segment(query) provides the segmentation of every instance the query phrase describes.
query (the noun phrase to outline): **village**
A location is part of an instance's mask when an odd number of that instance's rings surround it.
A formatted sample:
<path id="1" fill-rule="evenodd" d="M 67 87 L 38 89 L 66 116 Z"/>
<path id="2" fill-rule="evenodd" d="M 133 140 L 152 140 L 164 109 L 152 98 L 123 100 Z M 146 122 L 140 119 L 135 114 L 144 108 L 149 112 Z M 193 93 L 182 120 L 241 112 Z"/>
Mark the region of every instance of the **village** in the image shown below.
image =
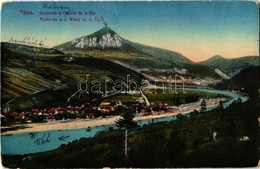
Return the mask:
<path id="1" fill-rule="evenodd" d="M 108 102 L 104 101 L 99 103 L 95 102 L 87 102 L 79 106 L 73 106 L 55 107 L 40 109 L 31 109 L 31 111 L 21 112 L 11 112 L 3 111 L 1 117 L 3 126 L 11 124 L 39 123 L 59 121 L 66 121 L 76 119 L 92 119 L 109 117 L 117 115 L 120 115 L 127 110 L 132 110 L 136 116 L 141 116 L 150 115 L 156 112 L 164 113 L 167 112 L 172 111 L 171 107 L 166 103 L 157 104 L 153 103 L 146 103 L 143 97 L 139 97 L 136 103 L 128 104 L 124 104 L 120 101 L 114 102 Z M 140 95 L 140 92 L 134 95 Z"/>
<path id="2" fill-rule="evenodd" d="M 75 106 L 53 107 L 40 109 L 39 108 L 31 109 L 31 111 L 20 112 L 8 111 L 2 111 L 1 120 L 2 126 L 36 123 L 61 122 L 65 122 L 77 119 L 86 119 L 84 120 L 98 119 L 117 116 L 120 115 L 129 110 L 131 110 L 135 117 L 139 117 L 151 115 L 158 115 L 174 113 L 179 112 L 186 111 L 191 110 L 189 111 L 206 109 L 206 100 L 202 99 L 196 102 L 189 103 L 183 104 L 176 106 L 170 105 L 167 103 L 151 103 L 142 91 L 138 90 L 129 94 L 138 99 L 134 102 L 123 102 L 119 100 L 117 101 L 112 100 L 110 101 L 104 100 L 100 102 L 95 101 L 89 102 L 85 102 L 83 105 Z M 214 105 L 218 104 L 222 100 L 218 98 L 219 99 L 208 99 L 209 105 Z M 4 132 L 6 128 L 2 128 L 2 132 Z"/>
<path id="3" fill-rule="evenodd" d="M 141 120 L 149 118 L 158 118 L 171 116 L 179 114 L 192 113 L 190 114 L 198 113 L 204 111 L 208 108 L 215 106 L 223 106 L 223 102 L 226 98 L 214 98 L 203 100 L 205 99 L 201 99 L 196 102 L 187 103 L 173 106 L 166 103 L 150 103 L 146 97 L 140 92 L 133 94 L 139 99 L 134 103 L 123 103 L 120 101 L 112 102 L 104 101 L 98 104 L 96 103 L 87 102 L 79 106 L 54 107 L 50 108 L 38 109 L 32 109 L 31 111 L 21 112 L 2 112 L 1 117 L 2 128 L 2 132 L 14 130 L 15 126 L 19 128 L 20 127 L 26 124 L 35 124 L 39 123 L 43 124 L 53 124 L 57 122 L 63 122 L 82 121 L 82 120 L 91 122 L 92 121 L 96 123 L 96 120 L 107 119 L 111 121 L 111 119 L 117 118 L 125 112 L 130 110 L 134 115 L 136 120 Z"/>

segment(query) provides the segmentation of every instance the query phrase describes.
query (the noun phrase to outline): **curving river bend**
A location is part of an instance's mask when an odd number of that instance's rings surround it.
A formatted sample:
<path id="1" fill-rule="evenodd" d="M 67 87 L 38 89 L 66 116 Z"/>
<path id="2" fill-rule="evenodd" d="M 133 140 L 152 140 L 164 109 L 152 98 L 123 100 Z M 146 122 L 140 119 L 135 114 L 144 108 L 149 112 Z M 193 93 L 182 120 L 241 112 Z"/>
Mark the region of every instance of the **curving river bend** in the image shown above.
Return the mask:
<path id="1" fill-rule="evenodd" d="M 24 133 L 12 135 L 7 135 L 1 136 L 1 154 L 8 155 L 26 154 L 33 153 L 42 152 L 52 150 L 58 148 L 62 144 L 68 144 L 68 143 L 81 138 L 93 137 L 97 132 L 107 130 L 109 127 L 116 128 L 115 124 L 107 125 L 88 128 L 79 129 L 63 130 L 56 130 L 39 132 L 29 133 Z M 248 96 L 242 95 L 240 94 L 222 90 L 204 89 L 193 89 L 185 88 L 186 91 L 193 91 L 211 93 L 220 94 L 233 98 L 224 104 L 224 108 L 228 107 L 233 101 L 239 98 L 244 102 L 248 100 Z M 163 122 L 167 121 L 176 120 L 176 115 L 173 116 L 154 119 L 153 120 L 154 123 L 159 122 Z M 137 122 L 141 126 L 145 124 L 148 124 L 152 122 L 152 120 L 143 120 Z M 184 112 L 187 113 L 189 112 Z"/>

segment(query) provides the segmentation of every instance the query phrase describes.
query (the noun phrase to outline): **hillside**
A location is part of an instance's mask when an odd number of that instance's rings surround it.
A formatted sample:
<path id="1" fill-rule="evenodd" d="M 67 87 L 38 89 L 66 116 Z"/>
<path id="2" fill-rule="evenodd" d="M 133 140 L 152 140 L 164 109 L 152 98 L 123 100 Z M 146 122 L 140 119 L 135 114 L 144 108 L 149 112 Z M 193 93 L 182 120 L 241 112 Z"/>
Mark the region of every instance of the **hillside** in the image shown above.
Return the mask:
<path id="1" fill-rule="evenodd" d="M 40 48 L 22 45 L 5 43 L 1 43 L 2 61 L 2 68 L 1 72 L 2 78 L 2 96 L 1 96 L 3 104 L 14 98 L 18 98 L 11 102 L 18 108 L 27 109 L 32 107 L 32 98 L 35 97 L 43 106 L 48 102 L 50 107 L 56 100 L 60 100 L 60 102 L 54 104 L 60 105 L 65 104 L 68 97 L 77 91 L 77 84 L 79 80 L 84 80 L 87 74 L 89 77 L 89 81 L 95 80 L 99 80 L 104 83 L 104 79 L 122 79 L 126 82 L 126 75 L 130 74 L 133 79 L 140 81 L 144 77 L 140 74 L 133 70 L 107 60 L 91 57 L 71 57 L 61 52 L 54 49 Z M 58 96 L 63 98 L 57 98 L 57 92 Z"/>
<path id="2" fill-rule="evenodd" d="M 250 67 L 243 70 L 234 76 L 229 80 L 225 80 L 215 85 L 216 88 L 221 89 L 226 89 L 240 91 L 246 93 L 255 98 L 257 98 L 259 94 L 258 89 L 259 91 L 260 81 L 260 67 L 258 66 L 252 66 L 254 67 Z"/>
<path id="3" fill-rule="evenodd" d="M 208 66 L 214 68 L 218 68 L 222 71 L 230 76 L 233 76 L 242 70 L 249 67 L 254 66 L 258 66 L 259 64 L 259 56 L 250 56 L 238 58 L 231 59 L 227 59 L 221 56 L 217 55 L 216 55 L 203 62 L 200 62 L 200 64 Z"/>
<path id="4" fill-rule="evenodd" d="M 78 50 L 86 52 L 90 50 L 93 51 L 106 51 L 106 53 L 109 49 L 111 51 L 126 52 L 130 52 L 130 56 L 126 56 L 123 58 L 128 59 L 134 57 L 138 59 L 149 59 L 150 56 L 154 59 L 159 59 L 183 63 L 192 63 L 189 59 L 178 53 L 162 49 L 151 47 L 144 45 L 132 42 L 125 39 L 118 35 L 115 31 L 108 27 L 105 27 L 92 34 L 78 38 L 75 39 L 57 46 L 54 48 L 63 51 L 78 51 Z M 111 54 L 114 59 L 117 59 L 121 57 L 119 56 L 113 56 L 113 54 Z M 110 55 L 109 53 L 108 56 Z"/>
<path id="5" fill-rule="evenodd" d="M 75 54 L 88 55 L 105 58 L 124 63 L 128 65 L 133 66 L 137 68 L 147 68 L 147 66 L 157 68 L 171 68 L 175 66 L 179 67 L 184 63 L 192 63 L 189 59 L 178 53 L 165 50 L 157 48 L 155 48 L 140 44 L 129 41 L 121 37 L 113 30 L 107 27 L 105 27 L 92 34 L 75 39 L 57 46 L 55 48 L 66 53 Z M 157 61 L 160 60 L 160 62 Z"/>
<path id="6" fill-rule="evenodd" d="M 20 45 L 5 43 L 1 43 L 1 54 L 2 68 L 1 72 L 2 78 L 2 98 L 3 100 L 26 95 L 30 95 L 37 92 L 47 89 L 53 88 L 55 89 L 64 88 L 66 85 L 60 83 L 56 83 L 54 79 L 42 76 L 38 72 L 41 72 L 34 67 L 39 62 L 45 62 L 49 60 L 48 57 L 63 57 L 64 54 L 54 49 L 48 49 L 33 47 L 29 47 L 24 45 Z"/>
<path id="7" fill-rule="evenodd" d="M 92 34 L 85 36 L 80 37 L 68 42 L 62 44 L 55 47 L 54 48 L 63 52 L 69 55 L 76 56 L 86 57 L 87 56 L 93 56 L 93 57 L 106 59 L 136 70 L 139 71 L 146 69 L 154 75 L 158 75 L 160 71 L 156 71 L 156 69 L 167 69 L 171 70 L 175 68 L 180 69 L 187 69 L 189 74 L 195 74 L 203 76 L 210 76 L 214 75 L 214 70 L 203 65 L 195 64 L 198 69 L 208 70 L 206 71 L 197 71 L 193 69 L 194 63 L 183 55 L 179 53 L 163 49 L 152 47 L 137 43 L 135 43 L 125 39 L 116 33 L 115 31 L 108 27 L 105 27 Z"/>

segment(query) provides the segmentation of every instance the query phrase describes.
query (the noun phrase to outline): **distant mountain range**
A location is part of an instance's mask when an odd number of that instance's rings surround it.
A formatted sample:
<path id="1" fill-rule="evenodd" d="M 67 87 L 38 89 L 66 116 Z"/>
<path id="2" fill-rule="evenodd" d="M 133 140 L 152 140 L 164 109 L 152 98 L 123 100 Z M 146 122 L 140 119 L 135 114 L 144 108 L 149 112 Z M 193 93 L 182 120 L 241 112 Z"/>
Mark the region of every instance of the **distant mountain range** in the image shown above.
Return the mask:
<path id="1" fill-rule="evenodd" d="M 159 76 L 161 70 L 169 72 L 172 74 L 178 73 L 172 70 L 181 70 L 185 69 L 187 73 L 187 76 L 195 77 L 196 76 L 204 77 L 207 76 L 212 76 L 217 77 L 214 72 L 214 69 L 208 67 L 200 64 L 196 64 L 181 54 L 179 53 L 163 49 L 153 47 L 129 41 L 130 40 L 125 39 L 116 33 L 115 31 L 108 27 L 105 27 L 92 34 L 78 38 L 54 47 L 56 49 L 63 52 L 68 55 L 76 57 L 87 57 L 92 56 L 92 57 L 105 59 L 132 69 L 139 72 L 147 73 L 153 76 Z"/>
<path id="2" fill-rule="evenodd" d="M 54 47 L 55 49 L 74 55 L 78 55 L 99 57 L 115 61 L 136 68 L 160 68 L 168 68 L 179 67 L 184 64 L 192 63 L 192 61 L 187 58 L 179 53 L 157 48 L 151 47 L 144 45 L 132 42 L 125 39 L 118 35 L 115 31 L 108 27 L 105 27 L 92 34 L 78 38 L 73 40 Z"/>
<path id="3" fill-rule="evenodd" d="M 238 58 L 231 59 L 227 59 L 221 56 L 217 55 L 215 55 L 207 60 L 199 63 L 200 64 L 208 66 L 213 68 L 217 68 L 219 69 L 230 76 L 233 76 L 242 70 L 249 67 L 254 66 L 258 66 L 259 64 L 260 59 L 259 56 L 250 56 Z"/>
<path id="4" fill-rule="evenodd" d="M 213 69 L 218 68 L 228 75 L 233 74 L 253 65 L 259 65 L 259 61 L 257 56 L 247 57 L 236 59 L 226 59 L 220 56 L 215 56 L 205 62 L 195 63 L 179 53 L 135 43 L 125 39 L 119 35 L 109 27 L 104 27 L 95 33 L 75 39 L 52 48 L 43 48 L 11 43 L 1 43 L 1 62 L 2 90 L 1 97 L 4 103 L 16 97 L 13 106 L 20 110 L 25 110 L 34 106 L 32 100 L 36 100 L 43 106 L 64 104 L 71 95 L 77 91 L 77 82 L 85 78 L 88 73 L 90 75 L 89 80 L 121 79 L 126 80 L 126 75 L 131 75 L 132 79 L 139 81 L 148 77 L 163 77 L 160 79 L 165 79 L 176 74 L 180 74 L 187 79 L 194 79 L 198 80 L 206 78 L 213 79 L 220 78 Z M 87 97 L 94 97 L 89 94 Z"/>
<path id="5" fill-rule="evenodd" d="M 115 31 L 108 27 L 105 27 L 92 34 L 78 38 L 54 47 L 54 48 L 67 54 L 72 56 L 76 56 L 87 57 L 91 56 L 108 60 L 122 65 L 126 67 L 131 68 L 137 71 L 145 70 L 144 72 L 149 74 L 153 76 L 155 75 L 159 75 L 161 71 L 159 70 L 167 71 L 173 73 L 178 73 L 170 70 L 177 69 L 185 69 L 187 73 L 187 77 L 191 76 L 192 77 L 198 76 L 203 77 L 209 76 L 214 78 L 221 77 L 215 73 L 214 69 L 217 68 L 224 73 L 231 77 L 236 74 L 242 70 L 251 66 L 255 66 L 259 65 L 259 56 L 251 56 L 234 59 L 225 59 L 224 57 L 217 55 L 205 61 L 199 63 L 195 63 L 190 60 L 186 57 L 179 53 L 163 49 L 153 47 L 137 43 L 132 42 L 118 35 Z"/>

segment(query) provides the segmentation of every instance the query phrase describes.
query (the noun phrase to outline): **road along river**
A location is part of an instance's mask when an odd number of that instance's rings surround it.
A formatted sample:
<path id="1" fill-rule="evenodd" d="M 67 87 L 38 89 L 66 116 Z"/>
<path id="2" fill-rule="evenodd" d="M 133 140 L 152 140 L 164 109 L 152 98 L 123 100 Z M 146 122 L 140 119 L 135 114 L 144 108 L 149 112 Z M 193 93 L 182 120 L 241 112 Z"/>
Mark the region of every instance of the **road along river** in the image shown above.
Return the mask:
<path id="1" fill-rule="evenodd" d="M 113 124 L 103 124 L 101 119 L 99 126 L 92 127 L 71 129 L 65 130 L 54 130 L 34 132 L 20 133 L 21 134 L 1 135 L 1 154 L 8 155 L 25 154 L 41 152 L 52 150 L 57 148 L 63 144 L 68 144 L 68 143 L 81 138 L 93 137 L 97 132 L 107 130 L 111 127 L 115 129 L 117 125 Z M 227 96 L 233 99 L 223 104 L 224 108 L 229 106 L 233 101 L 239 98 L 244 102 L 248 100 L 248 96 L 242 95 L 238 93 L 234 93 L 229 91 L 208 89 L 190 89 L 186 88 L 185 91 L 195 91 L 200 92 L 213 93 Z M 176 120 L 176 113 L 174 113 L 169 116 L 163 117 L 158 116 L 158 118 L 155 116 L 151 116 L 151 118 L 144 118 L 144 120 L 139 119 L 138 123 L 140 126 L 152 123 L 163 122 L 169 121 Z M 189 115 L 190 110 L 181 112 L 183 114 Z M 215 106 L 207 110 L 212 109 L 217 107 Z M 77 125 L 77 121 L 75 121 L 75 125 Z M 65 121 L 63 125 L 67 125 Z M 47 123 L 46 125 L 52 125 Z"/>

